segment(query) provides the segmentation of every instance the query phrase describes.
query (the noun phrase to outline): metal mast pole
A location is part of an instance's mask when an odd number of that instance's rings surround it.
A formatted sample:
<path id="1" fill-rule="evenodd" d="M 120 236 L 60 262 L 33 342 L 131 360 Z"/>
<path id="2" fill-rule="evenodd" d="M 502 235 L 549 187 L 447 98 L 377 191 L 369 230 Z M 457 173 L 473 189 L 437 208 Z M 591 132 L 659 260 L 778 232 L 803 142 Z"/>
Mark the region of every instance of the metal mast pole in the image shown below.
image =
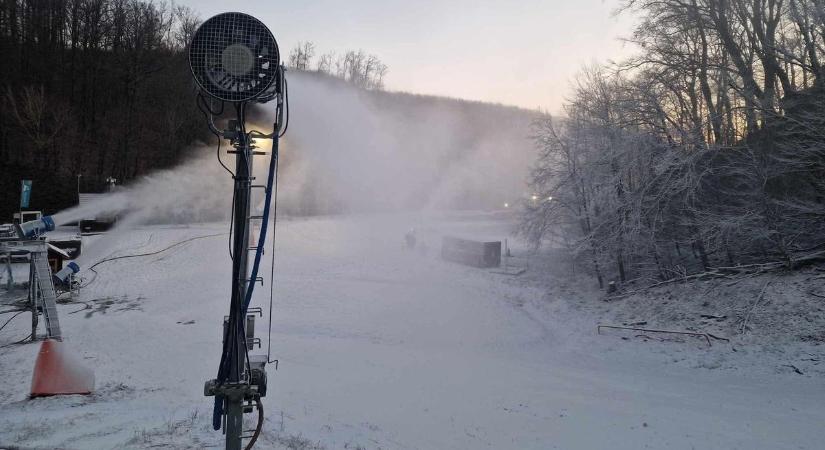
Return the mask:
<path id="1" fill-rule="evenodd" d="M 38 312 L 37 307 L 37 284 L 35 278 L 35 264 L 33 258 L 35 257 L 29 252 L 29 256 L 31 259 L 29 265 L 29 290 L 28 294 L 29 298 L 29 305 L 31 309 L 32 318 L 31 325 L 32 330 L 31 337 L 31 341 L 37 341 Z M 9 252 L 8 256 L 9 260 L 11 256 Z"/>
<path id="2" fill-rule="evenodd" d="M 267 219 L 269 212 L 268 203 L 264 208 L 263 216 L 251 216 L 251 194 L 253 188 L 265 188 L 266 198 L 270 202 L 278 151 L 278 141 L 283 115 L 280 83 L 283 75 L 279 75 L 277 94 L 276 122 L 273 126 L 273 133 L 265 135 L 255 131 L 247 132 L 244 125 L 244 105 L 238 105 L 238 120 L 230 120 L 228 129 L 218 135 L 232 142 L 234 149 L 228 152 L 236 154 L 232 217 L 232 284 L 230 310 L 224 328 L 224 348 L 218 378 L 205 382 L 204 393 L 208 396 L 216 396 L 213 424 L 216 430 L 222 427 L 225 433 L 227 450 L 238 450 L 242 449 L 243 429 L 243 415 L 252 411 L 255 406 L 262 415 L 260 398 L 266 395 L 266 373 L 264 368 L 268 358 L 248 360 L 247 351 L 253 338 L 251 329 L 247 329 L 246 303 L 255 282 L 263 279 L 256 275 L 258 268 L 250 265 L 249 252 L 256 251 L 256 263 L 260 263 L 260 255 L 265 236 L 266 222 L 262 223 L 261 233 L 256 244 L 251 242 L 251 220 Z M 272 140 L 273 144 L 268 176 L 266 185 L 253 185 L 253 156 L 266 154 L 255 150 L 253 136 Z M 259 429 L 251 436 L 252 442 L 258 437 Z"/>
<path id="3" fill-rule="evenodd" d="M 253 138 L 278 140 L 281 134 L 282 105 L 286 86 L 277 43 L 268 28 L 256 18 L 243 13 L 229 12 L 216 15 L 200 25 L 193 35 L 189 50 L 190 69 L 200 90 L 197 101 L 211 131 L 220 139 L 228 139 L 234 148 L 228 152 L 236 156 L 231 226 L 233 231 L 230 246 L 232 261 L 231 297 L 229 315 L 224 322 L 223 346 L 217 377 L 204 383 L 204 396 L 215 396 L 212 420 L 214 430 L 224 429 L 227 450 L 240 450 L 243 437 L 243 415 L 258 410 L 259 422 L 254 434 L 250 436 L 249 446 L 253 445 L 262 430 L 263 409 L 260 399 L 266 395 L 266 365 L 269 358 L 256 355 L 250 359 L 248 352 L 259 339 L 254 338 L 254 316 L 247 321 L 247 310 L 260 270 L 272 197 L 277 163 L 276 156 L 270 159 L 266 185 L 253 185 L 252 157 L 267 153 L 256 151 Z M 247 132 L 245 125 L 246 105 L 253 103 L 265 103 L 277 99 L 276 118 L 271 135 L 254 130 Z M 265 188 L 266 201 L 262 215 L 251 216 L 251 192 L 253 188 Z M 229 120 L 227 128 L 220 132 L 214 124 L 215 117 L 222 117 L 227 102 L 235 107 L 238 119 Z M 256 243 L 251 242 L 251 220 L 262 220 L 261 232 Z M 254 263 L 249 260 L 249 252 L 255 250 Z M 219 109 L 215 109 L 212 100 L 220 100 Z M 260 308 L 253 309 L 262 313 Z"/>
<path id="4" fill-rule="evenodd" d="M 237 137 L 235 142 L 236 164 L 234 186 L 233 235 L 233 261 L 232 294 L 229 319 L 226 336 L 233 350 L 229 361 L 230 367 L 227 383 L 231 385 L 243 383 L 243 375 L 246 369 L 245 365 L 246 343 L 242 341 L 239 329 L 244 326 L 243 305 L 249 285 L 248 261 L 250 218 L 250 207 L 252 176 L 252 154 L 248 138 L 245 133 L 243 123 L 239 123 Z M 228 392 L 225 398 L 226 406 L 226 450 L 240 450 L 242 445 L 244 388 Z"/>

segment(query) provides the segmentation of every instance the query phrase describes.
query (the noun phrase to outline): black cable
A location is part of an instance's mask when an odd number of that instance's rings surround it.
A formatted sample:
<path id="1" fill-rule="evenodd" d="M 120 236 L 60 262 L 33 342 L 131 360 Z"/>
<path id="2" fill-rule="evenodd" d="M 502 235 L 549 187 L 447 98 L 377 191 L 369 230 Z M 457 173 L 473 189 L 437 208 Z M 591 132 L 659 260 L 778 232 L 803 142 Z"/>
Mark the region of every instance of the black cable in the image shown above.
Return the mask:
<path id="1" fill-rule="evenodd" d="M 251 149 L 251 139 L 246 130 L 246 111 L 247 103 L 243 102 L 238 105 L 237 109 L 239 120 L 240 132 L 244 140 L 244 151 L 240 152 L 244 159 L 247 169 L 247 182 L 251 184 L 253 175 L 252 158 L 250 157 Z M 249 351 L 247 343 L 245 326 L 246 324 L 246 315 L 244 309 L 244 301 L 242 300 L 239 305 L 238 318 L 235 324 L 235 335 L 243 345 L 244 355 L 247 366 L 250 366 Z M 255 279 L 250 279 L 245 286 L 245 292 L 254 288 Z M 243 369 L 240 365 L 237 368 L 238 372 L 237 377 L 240 381 Z M 251 207 L 251 197 L 246 200 L 250 203 L 247 207 Z M 248 241 L 249 236 L 245 236 Z M 248 147 L 249 151 L 245 151 Z M 248 228 L 245 232 L 249 232 Z"/>
<path id="2" fill-rule="evenodd" d="M 92 271 L 95 275 L 94 278 L 85 284 L 80 286 L 81 289 L 86 287 L 96 281 L 98 273 L 94 268 L 103 263 L 116 260 L 123 259 L 155 255 L 166 251 L 177 246 L 196 240 L 211 237 L 223 235 L 223 233 L 199 236 L 198 236 L 181 241 L 160 250 L 152 252 L 139 254 L 125 255 L 103 259 L 94 264 L 87 269 Z"/>
<path id="3" fill-rule="evenodd" d="M 238 338 L 243 345 L 247 365 L 249 365 L 249 355 L 245 332 L 245 302 L 242 298 L 237 305 L 238 311 L 234 311 L 235 320 L 231 321 L 224 334 L 224 346 L 219 367 L 218 381 L 225 379 L 232 359 L 236 356 Z M 246 111 L 246 101 L 235 105 L 239 124 L 238 137 L 235 141 L 243 150 L 238 152 L 243 158 L 242 164 L 246 165 L 246 171 L 244 183 L 251 183 L 252 177 L 252 162 L 249 154 L 250 138 L 246 131 L 245 123 Z M 199 91 L 197 102 L 199 108 L 206 118 L 211 131 L 219 138 L 217 153 L 217 158 L 221 166 L 232 175 L 236 185 L 233 189 L 232 211 L 234 212 L 237 201 L 237 176 L 225 165 L 220 157 L 221 135 L 214 126 L 211 115 L 219 115 L 223 113 L 224 104 L 222 101 L 220 111 L 215 111 L 208 105 Z M 216 396 L 213 414 L 213 427 L 218 430 L 219 424 L 219 414 L 223 414 L 223 400 L 220 396 Z M 232 243 L 234 234 L 245 230 L 234 230 L 234 216 L 230 221 L 229 244 L 229 250 L 230 258 L 234 261 Z M 237 380 L 240 380 L 242 367 L 238 366 Z M 234 280 L 233 283 L 239 283 L 241 280 Z M 246 289 L 252 289 L 248 285 Z M 231 335 L 233 339 L 227 339 Z"/>
<path id="4" fill-rule="evenodd" d="M 250 440 L 244 450 L 250 450 L 252 449 L 260 434 L 264 420 L 264 414 L 262 404 L 260 397 L 256 397 L 256 401 L 258 412 L 258 420 L 256 428 Z"/>
<path id="5" fill-rule="evenodd" d="M 27 336 L 21 339 L 11 343 L 0 346 L 0 348 L 5 348 L 24 343 L 34 336 L 30 332 Z"/>
<path id="6" fill-rule="evenodd" d="M 273 219 L 271 269 L 270 286 L 269 318 L 268 329 L 268 337 L 267 360 L 268 363 L 274 362 L 271 359 L 271 334 L 272 316 L 274 292 L 275 268 L 276 238 L 275 240 L 277 225 L 277 218 L 279 174 L 279 160 L 276 159 L 275 164 L 275 181 L 273 189 Z"/>
<path id="7" fill-rule="evenodd" d="M 92 284 L 97 279 L 98 273 L 96 270 L 92 269 L 89 269 L 94 273 L 95 277 L 85 283 L 80 285 L 79 289 L 83 289 Z"/>
<path id="8" fill-rule="evenodd" d="M 248 103 L 244 102 L 239 105 L 239 110 L 240 132 L 244 137 L 246 145 L 250 147 L 250 154 L 251 152 L 251 139 L 246 129 L 246 109 Z M 247 174 L 250 179 L 250 184 L 253 175 L 252 170 L 252 160 L 247 152 L 242 152 L 243 157 L 245 162 L 247 166 Z"/>
<path id="9" fill-rule="evenodd" d="M 218 111 L 213 111 L 210 107 L 209 109 L 210 113 L 211 113 L 216 116 L 219 116 L 223 114 L 224 110 L 224 105 L 225 105 L 223 101 L 221 101 L 220 104 L 220 110 Z M 210 98 L 210 105 L 212 101 L 212 98 Z"/>
<path id="10" fill-rule="evenodd" d="M 181 241 L 164 248 L 160 250 L 146 253 L 139 254 L 125 255 L 114 257 L 104 259 L 100 261 L 89 267 L 89 271 L 93 269 L 99 265 L 106 262 L 122 259 L 155 255 L 161 253 L 170 249 L 184 244 L 195 240 L 218 236 L 224 235 L 224 233 L 217 233 L 214 234 L 198 236 Z"/>
<path id="11" fill-rule="evenodd" d="M 272 334 L 271 329 L 274 298 L 275 265 L 276 243 L 277 218 L 279 175 L 279 159 L 275 160 L 275 181 L 273 191 L 273 228 L 271 266 L 270 287 L 269 317 L 268 330 L 267 363 L 275 362 L 271 358 L 271 338 Z M 285 135 L 288 128 L 290 115 L 289 110 L 288 81 L 283 71 L 282 73 L 284 86 L 284 104 L 286 112 L 286 118 L 284 121 L 284 127 L 278 135 L 278 139 Z"/>
<path id="12" fill-rule="evenodd" d="M 87 287 L 97 279 L 98 273 L 94 268 L 103 263 L 116 260 L 137 257 L 150 256 L 158 254 L 185 243 L 204 238 L 219 236 L 225 234 L 223 233 L 199 236 L 198 236 L 178 242 L 163 249 L 153 252 L 139 254 L 125 255 L 103 259 L 94 264 L 87 269 L 91 271 L 95 274 L 94 278 L 85 284 L 81 285 L 80 289 Z"/>
<path id="13" fill-rule="evenodd" d="M 247 306 L 246 302 L 249 296 L 249 292 L 240 307 L 239 316 L 240 316 L 239 323 L 235 325 L 238 327 L 237 336 L 243 344 L 244 354 L 247 366 L 250 366 L 249 349 L 247 344 L 245 324 L 246 326 L 245 315 L 245 311 Z M 247 140 L 252 140 L 246 129 L 245 123 L 246 111 L 246 103 L 243 103 L 239 109 L 241 127 L 241 131 Z M 247 168 L 250 179 L 252 176 L 252 171 L 251 160 L 246 152 L 244 152 L 245 161 L 247 162 Z M 278 156 L 274 149 L 270 157 L 273 158 L 274 171 L 277 172 Z M 251 292 L 254 286 L 248 285 L 247 290 Z M 254 284 L 256 280 L 252 279 L 248 282 Z M 274 137 L 277 132 L 273 132 Z M 259 236 L 260 239 L 265 236 Z"/>
<path id="14" fill-rule="evenodd" d="M 288 129 L 289 125 L 290 114 L 289 105 L 288 82 L 285 74 L 283 74 L 284 92 L 284 101 L 286 116 L 284 123 L 284 127 L 278 137 L 283 137 L 286 133 Z"/>
<path id="15" fill-rule="evenodd" d="M 218 383 L 222 383 L 228 378 L 232 360 L 236 358 L 237 344 L 239 338 L 243 340 L 243 345 L 246 350 L 245 336 L 241 335 L 238 322 L 242 320 L 243 300 L 232 306 L 239 309 L 230 311 L 230 320 L 223 335 L 223 343 L 217 378 Z M 242 140 L 249 138 L 244 131 L 244 103 L 235 104 L 236 116 L 239 122 L 238 136 L 235 141 L 237 151 L 236 158 L 244 157 L 247 169 L 249 169 L 249 163 L 246 150 L 246 142 Z M 234 213 L 237 200 L 236 196 L 237 192 L 238 175 L 236 172 L 233 190 L 232 214 L 230 225 L 230 235 L 229 239 L 230 255 L 234 262 L 234 256 L 232 252 L 233 234 L 244 230 L 234 230 Z M 224 407 L 225 398 L 216 395 L 213 411 L 213 428 L 217 430 L 221 427 L 219 417 L 225 414 Z M 233 298 L 235 294 L 235 289 L 239 288 L 237 284 L 242 281 L 233 279 Z M 251 177 L 251 171 L 247 170 L 246 176 Z M 240 381 L 240 371 L 236 378 Z M 242 369 L 237 367 L 238 371 Z M 234 315 L 235 319 L 231 320 Z"/>
<path id="16" fill-rule="evenodd" d="M 228 247 L 230 260 L 234 262 L 234 257 L 232 249 L 232 240 L 234 225 L 234 218 L 232 214 L 230 214 L 230 227 L 229 232 Z M 231 211 L 235 212 L 234 209 L 236 198 L 236 191 L 233 185 L 233 191 Z"/>
<path id="17" fill-rule="evenodd" d="M 243 346 L 245 355 L 246 365 L 247 367 L 251 367 L 249 355 L 249 347 L 247 343 L 245 325 L 246 325 L 245 314 L 240 324 L 240 335 L 242 338 Z M 251 379 L 247 379 L 247 384 L 250 384 Z M 241 368 L 238 369 L 241 370 Z"/>
<path id="18" fill-rule="evenodd" d="M 28 312 L 28 310 L 21 310 L 15 314 L 11 317 L 1 326 L 0 325 L 0 330 L 1 330 L 7 326 L 12 320 L 21 314 L 25 312 Z"/>
<path id="19" fill-rule="evenodd" d="M 215 129 L 212 116 L 216 114 L 206 103 L 206 101 L 203 97 L 202 93 L 199 92 L 196 100 L 196 104 L 206 120 L 208 125 L 211 132 L 220 139 L 221 137 L 220 133 Z M 221 104 L 221 109 L 217 114 L 223 114 L 223 101 Z"/>
<path id="20" fill-rule="evenodd" d="M 237 358 L 238 342 L 242 343 L 247 366 L 250 365 L 249 350 L 246 340 L 245 315 L 252 293 L 261 256 L 263 252 L 263 244 L 259 242 L 252 274 L 246 287 L 246 294 L 240 303 L 235 306 L 239 309 L 231 311 L 236 320 L 231 320 L 224 334 L 224 343 L 219 368 L 217 381 L 221 383 L 225 380 L 233 359 Z M 277 148 L 277 139 L 283 136 L 286 130 L 279 134 L 279 130 L 273 130 L 271 137 L 275 142 L 271 158 L 267 190 L 267 203 L 265 207 L 265 220 L 258 240 L 266 238 L 265 228 L 268 222 L 269 210 L 272 194 L 277 197 L 277 181 L 272 187 L 273 181 L 277 180 L 278 159 Z M 237 152 L 243 156 L 247 171 L 245 175 L 249 178 L 241 181 L 251 183 L 252 175 L 252 162 L 248 151 L 251 139 L 251 133 L 247 133 L 245 121 L 246 113 L 246 102 L 236 105 L 236 111 L 239 123 L 242 151 Z M 213 426 L 216 430 L 220 428 L 220 417 L 225 414 L 224 407 L 225 399 L 220 396 L 216 396 L 213 412 Z M 258 397 L 259 417 L 258 429 L 246 449 L 250 449 L 256 440 L 262 426 L 263 418 L 262 405 Z M 274 287 L 271 283 L 270 302 L 270 316 L 268 346 L 268 360 L 271 346 L 272 291 Z M 277 199 L 276 197 L 274 210 L 275 216 L 273 222 L 277 224 Z M 273 261 L 272 270 L 274 279 L 274 249 L 275 245 L 273 224 Z M 240 381 L 242 367 L 237 365 L 237 377 Z M 236 205 L 236 200 L 233 193 L 233 212 Z M 233 280 L 235 284 L 241 280 Z M 233 337 L 230 343 L 229 335 Z M 237 233 L 242 230 L 233 230 Z M 236 173 L 236 185 L 238 181 Z M 244 380 L 248 383 L 252 380 Z"/>
<path id="21" fill-rule="evenodd" d="M 218 116 L 222 114 L 224 110 L 224 102 L 221 101 L 221 106 L 219 111 L 214 111 L 207 103 L 201 92 L 199 92 L 196 101 L 196 103 L 199 109 L 203 114 L 207 122 L 211 124 L 213 120 L 211 116 L 218 115 Z M 218 138 L 217 151 L 217 158 L 220 165 L 234 178 L 234 173 L 224 164 L 221 158 L 220 153 L 222 142 L 222 136 L 210 127 L 209 126 L 211 132 Z"/>
<path id="22" fill-rule="evenodd" d="M 220 110 L 216 111 L 212 109 L 210 105 L 212 101 L 212 98 L 209 99 L 209 103 L 207 103 L 206 99 L 203 95 L 201 91 L 198 92 L 198 97 L 197 101 L 199 102 L 198 106 L 200 107 L 202 103 L 202 105 L 211 115 L 215 116 L 219 116 L 223 114 L 224 110 L 224 103 L 225 102 L 221 101 L 220 106 Z"/>
<path id="23" fill-rule="evenodd" d="M 93 308 L 92 307 L 89 303 L 81 301 L 77 301 L 79 302 L 70 302 L 74 304 L 80 303 L 84 305 L 84 307 L 68 313 L 69 314 L 75 314 L 82 311 L 89 309 Z"/>
<path id="24" fill-rule="evenodd" d="M 204 118 L 208 121 L 210 120 L 209 109 L 205 105 L 204 107 L 202 94 L 199 92 L 196 98 L 196 105 L 201 112 L 204 116 Z"/>
<path id="25" fill-rule="evenodd" d="M 222 140 L 218 138 L 217 152 L 216 150 L 217 159 L 219 163 L 227 173 L 229 173 L 232 178 L 234 179 L 235 175 L 222 161 L 220 152 L 221 150 Z"/>
<path id="26" fill-rule="evenodd" d="M 243 300 L 237 305 L 236 320 L 230 324 L 224 339 L 224 345 L 219 372 L 219 381 L 221 381 L 221 373 L 225 374 L 229 367 L 231 361 L 234 357 L 235 347 L 234 343 L 239 341 L 243 344 L 244 354 L 247 364 L 249 364 L 248 345 L 247 347 L 245 332 L 245 318 L 243 313 L 244 305 Z M 239 123 L 239 133 L 240 139 L 249 139 L 245 128 L 246 102 L 235 105 L 237 115 Z M 251 162 L 246 147 L 249 141 L 242 141 L 243 151 L 239 150 L 237 154 L 244 158 L 243 162 L 246 166 L 247 170 L 247 182 L 251 182 L 252 172 Z M 234 189 L 233 191 L 233 205 L 232 209 L 234 212 L 236 200 Z M 238 379 L 241 380 L 241 372 L 236 374 Z M 231 341 L 227 338 L 229 335 L 235 337 Z M 230 250 L 231 248 L 232 236 L 230 233 Z M 234 224 L 234 219 L 230 229 L 232 231 Z M 238 366 L 236 370 L 240 371 L 242 367 Z M 241 232 L 241 230 L 234 230 L 234 232 Z M 250 285 L 245 288 L 250 290 Z"/>

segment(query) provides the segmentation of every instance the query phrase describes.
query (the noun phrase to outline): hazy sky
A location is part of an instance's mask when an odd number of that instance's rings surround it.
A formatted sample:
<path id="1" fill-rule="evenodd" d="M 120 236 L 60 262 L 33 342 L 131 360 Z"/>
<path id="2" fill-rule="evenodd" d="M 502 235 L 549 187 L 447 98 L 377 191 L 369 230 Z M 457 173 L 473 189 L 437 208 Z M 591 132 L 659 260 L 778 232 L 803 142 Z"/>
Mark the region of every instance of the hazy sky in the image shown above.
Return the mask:
<path id="1" fill-rule="evenodd" d="M 291 2 L 280 0 L 250 0 L 242 2 L 183 0 L 205 19 L 220 12 L 235 10 L 252 14 L 269 26 L 279 43 L 283 59 L 298 41 L 311 41 L 316 44 L 317 54 L 332 51 L 340 53 L 348 49 L 362 49 L 377 56 L 389 66 L 386 82 L 388 89 L 504 103 L 557 112 L 568 90 L 571 79 L 584 64 L 622 58 L 633 50 L 618 39 L 631 31 L 632 19 L 625 14 L 619 17 L 612 15 L 620 0 L 348 0 L 303 0 Z"/>

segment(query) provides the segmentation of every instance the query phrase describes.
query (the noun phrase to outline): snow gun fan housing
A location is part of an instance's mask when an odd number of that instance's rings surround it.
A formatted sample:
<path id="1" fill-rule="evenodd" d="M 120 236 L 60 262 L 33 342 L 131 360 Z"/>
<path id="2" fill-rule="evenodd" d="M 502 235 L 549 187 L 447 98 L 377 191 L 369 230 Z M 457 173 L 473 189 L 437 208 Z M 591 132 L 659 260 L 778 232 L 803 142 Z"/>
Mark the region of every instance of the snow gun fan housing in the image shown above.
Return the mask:
<path id="1" fill-rule="evenodd" d="M 273 94 L 267 91 L 275 84 L 278 74 L 280 59 L 277 43 L 269 29 L 257 19 L 246 14 L 234 12 L 218 14 L 204 22 L 195 33 L 190 46 L 189 55 L 190 67 L 196 82 L 202 91 L 219 100 L 231 102 L 266 101 L 272 98 Z"/>
<path id="2" fill-rule="evenodd" d="M 55 223 L 51 216 L 45 216 L 40 219 L 22 223 L 16 228 L 21 238 L 28 239 L 34 238 L 47 232 L 55 230 Z"/>
<path id="3" fill-rule="evenodd" d="M 70 276 L 79 272 L 80 268 L 75 262 L 69 262 L 64 268 L 54 274 L 53 275 L 53 280 L 56 285 L 67 285 L 69 282 Z"/>

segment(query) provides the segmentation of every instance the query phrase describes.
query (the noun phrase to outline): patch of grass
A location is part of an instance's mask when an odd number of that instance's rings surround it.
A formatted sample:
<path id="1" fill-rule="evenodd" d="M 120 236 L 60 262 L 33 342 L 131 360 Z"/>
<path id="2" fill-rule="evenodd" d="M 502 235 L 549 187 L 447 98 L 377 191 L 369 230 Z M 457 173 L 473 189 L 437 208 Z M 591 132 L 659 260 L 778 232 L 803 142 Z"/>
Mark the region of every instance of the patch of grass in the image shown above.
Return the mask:
<path id="1" fill-rule="evenodd" d="M 154 429 L 149 430 L 145 429 L 136 430 L 131 438 L 125 442 L 126 446 L 136 446 L 140 447 L 145 446 L 175 448 L 183 448 L 175 444 L 177 438 L 187 435 L 193 428 L 199 416 L 199 410 L 195 409 L 186 418 L 177 420 L 171 417 L 165 421 L 162 425 Z M 187 447 L 190 448 L 199 448 L 197 447 Z"/>
<path id="2" fill-rule="evenodd" d="M 318 441 L 317 443 L 313 442 L 299 434 L 300 435 L 282 436 L 277 438 L 278 443 L 282 445 L 289 450 L 326 450 Z"/>
<path id="3" fill-rule="evenodd" d="M 15 442 L 25 442 L 33 439 L 37 437 L 41 437 L 48 434 L 51 434 L 51 427 L 45 421 L 41 421 L 34 423 L 23 423 L 16 431 Z"/>

